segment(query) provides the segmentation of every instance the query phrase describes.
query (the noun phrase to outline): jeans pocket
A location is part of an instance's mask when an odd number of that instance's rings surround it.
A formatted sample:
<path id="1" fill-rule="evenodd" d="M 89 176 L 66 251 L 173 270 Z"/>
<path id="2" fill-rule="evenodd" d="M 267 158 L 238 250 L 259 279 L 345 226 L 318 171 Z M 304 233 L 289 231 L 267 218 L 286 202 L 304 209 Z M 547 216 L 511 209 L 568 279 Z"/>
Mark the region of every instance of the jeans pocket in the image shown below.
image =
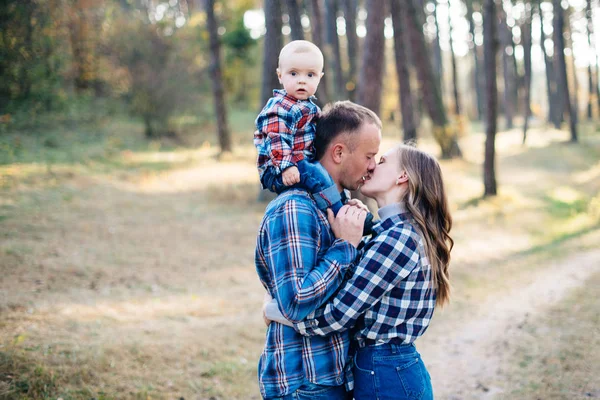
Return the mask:
<path id="1" fill-rule="evenodd" d="M 374 372 L 371 370 L 365 369 L 360 367 L 358 364 L 358 354 L 357 354 L 353 357 L 353 361 L 355 369 L 356 370 L 370 375 Z"/>
<path id="2" fill-rule="evenodd" d="M 424 369 L 422 366 L 419 358 L 415 357 L 407 361 L 396 367 L 396 371 L 408 399 L 415 400 L 420 400 L 423 396 L 424 392 L 427 387 L 424 373 Z"/>

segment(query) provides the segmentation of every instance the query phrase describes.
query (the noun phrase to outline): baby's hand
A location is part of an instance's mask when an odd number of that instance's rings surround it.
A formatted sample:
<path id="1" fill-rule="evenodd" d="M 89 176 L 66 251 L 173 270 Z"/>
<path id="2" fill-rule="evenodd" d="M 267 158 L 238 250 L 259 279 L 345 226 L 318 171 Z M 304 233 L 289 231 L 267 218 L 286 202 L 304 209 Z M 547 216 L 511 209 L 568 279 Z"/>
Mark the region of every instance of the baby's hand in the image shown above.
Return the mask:
<path id="1" fill-rule="evenodd" d="M 288 168 L 283 171 L 282 176 L 283 184 L 286 186 L 290 186 L 300 181 L 300 174 L 298 168 L 295 166 L 293 166 Z"/>

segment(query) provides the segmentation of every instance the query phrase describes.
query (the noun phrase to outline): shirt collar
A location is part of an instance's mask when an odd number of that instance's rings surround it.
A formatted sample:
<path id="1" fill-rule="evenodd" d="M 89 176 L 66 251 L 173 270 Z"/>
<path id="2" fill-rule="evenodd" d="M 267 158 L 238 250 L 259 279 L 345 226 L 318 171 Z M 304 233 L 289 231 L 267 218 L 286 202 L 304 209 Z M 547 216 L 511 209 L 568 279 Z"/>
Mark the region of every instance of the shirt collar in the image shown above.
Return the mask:
<path id="1" fill-rule="evenodd" d="M 286 97 L 289 99 L 293 100 L 294 102 L 305 101 L 309 101 L 313 103 L 317 100 L 316 96 L 311 96 L 306 100 L 300 100 L 295 98 L 290 95 L 288 95 L 286 90 L 284 89 L 274 89 L 273 92 L 273 96 L 276 97 Z"/>
<path id="2" fill-rule="evenodd" d="M 380 220 L 373 228 L 376 235 L 380 233 L 384 230 L 395 224 L 409 218 L 404 214 L 408 214 L 408 211 L 404 202 L 400 202 L 396 203 L 393 203 L 380 208 L 378 211 L 378 213 Z"/>

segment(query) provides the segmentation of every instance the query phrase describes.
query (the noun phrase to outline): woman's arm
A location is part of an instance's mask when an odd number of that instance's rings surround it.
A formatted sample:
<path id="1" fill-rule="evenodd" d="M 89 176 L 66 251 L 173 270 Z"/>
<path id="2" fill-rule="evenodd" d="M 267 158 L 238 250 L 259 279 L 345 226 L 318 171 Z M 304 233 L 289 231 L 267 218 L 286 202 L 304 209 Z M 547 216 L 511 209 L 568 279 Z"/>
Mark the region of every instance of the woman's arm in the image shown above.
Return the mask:
<path id="1" fill-rule="evenodd" d="M 412 238 L 413 231 L 408 226 L 399 226 L 382 233 L 367 244 L 364 255 L 350 280 L 346 282 L 334 298 L 316 310 L 314 317 L 294 324 L 295 329 L 300 333 L 307 336 L 317 335 L 322 336 L 335 332 L 344 331 L 353 327 L 360 316 L 379 302 L 387 293 L 393 289 L 419 265 L 418 244 Z"/>

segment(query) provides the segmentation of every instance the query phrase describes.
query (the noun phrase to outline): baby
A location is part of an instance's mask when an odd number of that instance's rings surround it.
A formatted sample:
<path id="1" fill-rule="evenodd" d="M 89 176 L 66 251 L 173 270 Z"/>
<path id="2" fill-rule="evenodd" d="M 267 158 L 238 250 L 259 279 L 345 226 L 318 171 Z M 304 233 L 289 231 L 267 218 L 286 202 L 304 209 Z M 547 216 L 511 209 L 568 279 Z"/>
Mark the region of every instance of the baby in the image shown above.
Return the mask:
<path id="1" fill-rule="evenodd" d="M 285 90 L 274 90 L 273 94 L 257 118 L 256 123 L 257 130 L 254 135 L 254 143 L 258 151 L 258 159 L 257 163 L 261 182 L 263 188 L 279 193 L 292 186 L 303 187 L 312 193 L 318 207 L 324 211 L 330 207 L 335 215 L 342 206 L 341 196 L 331 177 L 315 158 L 314 141 L 316 130 L 316 122 L 320 109 L 314 102 L 314 96 L 323 75 L 323 55 L 319 48 L 311 42 L 297 39 L 284 46 L 279 56 L 278 78 Z M 369 214 L 365 223 L 365 233 L 369 232 L 373 215 Z"/>

